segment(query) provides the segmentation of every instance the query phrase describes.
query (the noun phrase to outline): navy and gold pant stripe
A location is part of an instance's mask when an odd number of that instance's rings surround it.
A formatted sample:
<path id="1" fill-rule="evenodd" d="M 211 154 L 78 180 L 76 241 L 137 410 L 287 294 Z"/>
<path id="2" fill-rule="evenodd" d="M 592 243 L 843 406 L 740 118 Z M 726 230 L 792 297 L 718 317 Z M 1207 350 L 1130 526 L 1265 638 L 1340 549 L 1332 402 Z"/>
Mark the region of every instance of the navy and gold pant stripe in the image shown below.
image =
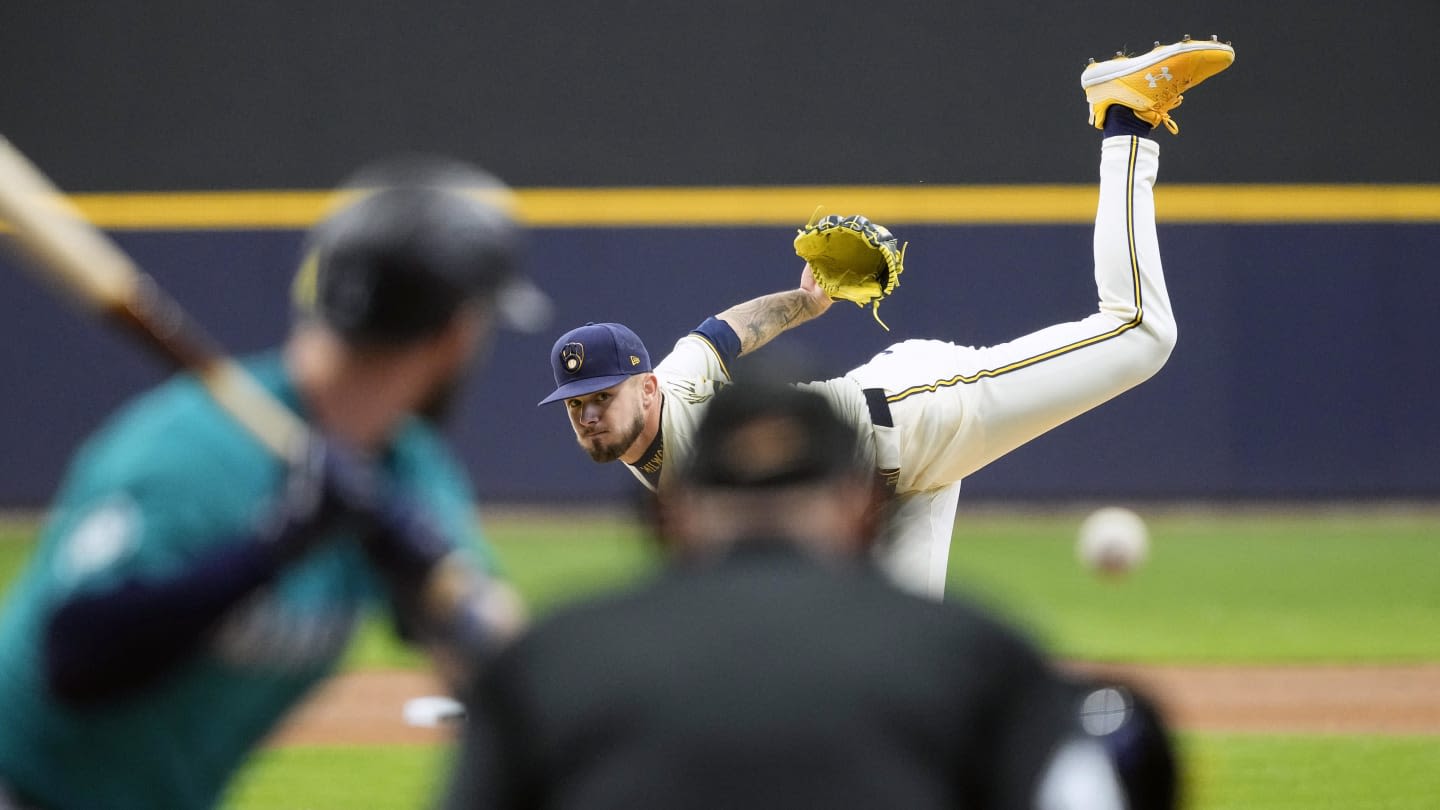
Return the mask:
<path id="1" fill-rule="evenodd" d="M 1126 234 L 1133 290 L 1135 313 L 1131 319 L 1106 332 L 998 367 L 955 376 L 924 385 L 913 386 L 887 396 L 887 402 L 894 403 L 915 395 L 934 392 L 942 388 L 974 383 L 984 379 L 1002 376 L 1116 337 L 1139 326 L 1143 321 L 1143 305 L 1140 271 L 1135 239 L 1134 203 L 1135 177 L 1139 138 L 1131 135 L 1126 179 L 1127 189 L 1125 198 L 1126 212 Z"/>

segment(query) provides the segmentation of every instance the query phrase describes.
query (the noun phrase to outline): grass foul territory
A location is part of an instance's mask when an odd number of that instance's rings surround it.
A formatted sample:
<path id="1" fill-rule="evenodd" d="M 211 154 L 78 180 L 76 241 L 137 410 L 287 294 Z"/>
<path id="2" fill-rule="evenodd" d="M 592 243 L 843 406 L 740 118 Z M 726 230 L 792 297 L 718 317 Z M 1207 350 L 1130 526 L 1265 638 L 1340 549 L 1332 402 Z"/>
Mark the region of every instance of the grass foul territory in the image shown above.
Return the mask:
<path id="1" fill-rule="evenodd" d="M 1106 661 L 1192 664 L 1440 662 L 1440 511 L 1434 508 L 1346 509 L 1319 506 L 1292 510 L 1162 509 L 1127 503 L 1146 520 L 1150 536 L 1149 557 L 1123 580 L 1099 578 L 1075 559 L 1076 532 L 1087 510 L 1002 511 L 966 509 L 963 503 L 951 556 L 950 593 L 978 598 L 1026 627 L 1049 649 L 1067 657 Z M 1332 808 L 1383 810 L 1432 806 L 1440 791 L 1440 734 L 1361 735 L 1185 731 L 1178 736 L 1190 810 L 1278 810 Z M 433 807 L 448 770 L 450 749 L 437 744 L 270 747 L 259 752 L 237 779 L 223 805 L 227 810 Z M 499 513 L 485 525 L 508 572 L 540 616 L 574 600 L 646 576 L 655 563 L 652 546 L 637 523 L 622 518 L 560 513 L 539 517 Z M 421 667 L 424 660 L 398 646 L 378 618 L 365 627 L 347 662 L 348 669 Z M 11 586 L 33 551 L 34 521 L 0 521 L 0 592 Z"/>

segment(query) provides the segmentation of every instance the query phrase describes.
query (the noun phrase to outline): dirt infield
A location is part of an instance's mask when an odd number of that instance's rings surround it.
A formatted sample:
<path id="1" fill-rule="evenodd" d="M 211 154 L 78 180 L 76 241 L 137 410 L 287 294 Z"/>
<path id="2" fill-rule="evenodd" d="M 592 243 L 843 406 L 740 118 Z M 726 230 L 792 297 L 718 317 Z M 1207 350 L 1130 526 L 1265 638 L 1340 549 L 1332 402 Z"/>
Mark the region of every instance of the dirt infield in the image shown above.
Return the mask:
<path id="1" fill-rule="evenodd" d="M 1076 665 L 1083 670 L 1110 674 L 1141 687 L 1156 696 L 1176 725 L 1185 730 L 1250 732 L 1428 734 L 1440 734 L 1440 662 L 1400 666 L 1300 666 L 1268 667 Z"/>
<path id="2" fill-rule="evenodd" d="M 1153 693 L 1179 729 L 1203 731 L 1327 733 L 1440 734 L 1440 663 L 1398 666 L 1296 666 L 1278 667 L 1156 666 L 1073 664 L 1074 669 L 1111 674 Z M 402 705 L 410 698 L 443 693 L 438 683 L 427 673 L 403 671 L 367 671 L 339 676 L 324 687 L 272 739 L 274 745 L 432 743 L 451 739 L 453 731 L 408 727 L 402 719 Z"/>

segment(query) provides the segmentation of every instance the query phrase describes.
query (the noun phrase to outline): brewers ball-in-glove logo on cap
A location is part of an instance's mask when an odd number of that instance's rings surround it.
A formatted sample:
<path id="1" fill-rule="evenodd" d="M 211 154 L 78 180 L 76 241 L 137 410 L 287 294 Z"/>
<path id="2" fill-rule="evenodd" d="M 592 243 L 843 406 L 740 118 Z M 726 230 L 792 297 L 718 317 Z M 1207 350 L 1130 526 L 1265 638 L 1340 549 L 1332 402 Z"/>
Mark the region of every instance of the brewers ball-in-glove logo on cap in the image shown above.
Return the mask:
<path id="1" fill-rule="evenodd" d="M 635 375 L 652 372 L 650 357 L 640 338 L 623 324 L 591 322 L 563 334 L 553 345 L 550 356 L 556 389 L 538 404 L 543 404 L 588 395 L 613 386 Z"/>
<path id="2" fill-rule="evenodd" d="M 566 372 L 573 374 L 579 372 L 584 362 L 584 345 L 577 342 L 570 342 L 563 347 L 560 353 L 561 363 Z"/>
<path id="3" fill-rule="evenodd" d="M 833 215 L 820 218 L 823 207 L 817 207 L 807 225 L 798 231 L 794 244 L 796 253 L 808 263 L 818 286 L 833 299 L 849 300 L 860 306 L 871 303 L 876 321 L 888 331 L 888 327 L 878 317 L 878 305 L 898 287 L 906 248 L 886 229 L 859 215 L 846 217 Z"/>

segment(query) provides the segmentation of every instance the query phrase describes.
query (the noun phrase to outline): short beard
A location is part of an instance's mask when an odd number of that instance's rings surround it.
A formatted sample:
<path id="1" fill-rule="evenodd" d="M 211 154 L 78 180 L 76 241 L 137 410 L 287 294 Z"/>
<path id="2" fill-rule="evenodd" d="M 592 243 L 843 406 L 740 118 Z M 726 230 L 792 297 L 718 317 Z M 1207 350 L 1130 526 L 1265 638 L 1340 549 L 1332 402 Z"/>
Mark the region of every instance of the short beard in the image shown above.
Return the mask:
<path id="1" fill-rule="evenodd" d="M 416 410 L 416 414 L 439 429 L 445 427 L 453 416 L 463 388 L 464 375 L 456 375 L 438 384 Z"/>
<path id="2" fill-rule="evenodd" d="M 612 443 L 597 446 L 577 437 L 582 447 L 596 463 L 609 463 L 617 460 L 626 452 L 639 436 L 645 427 L 645 420 L 643 411 L 637 411 L 633 420 L 625 431 Z"/>

